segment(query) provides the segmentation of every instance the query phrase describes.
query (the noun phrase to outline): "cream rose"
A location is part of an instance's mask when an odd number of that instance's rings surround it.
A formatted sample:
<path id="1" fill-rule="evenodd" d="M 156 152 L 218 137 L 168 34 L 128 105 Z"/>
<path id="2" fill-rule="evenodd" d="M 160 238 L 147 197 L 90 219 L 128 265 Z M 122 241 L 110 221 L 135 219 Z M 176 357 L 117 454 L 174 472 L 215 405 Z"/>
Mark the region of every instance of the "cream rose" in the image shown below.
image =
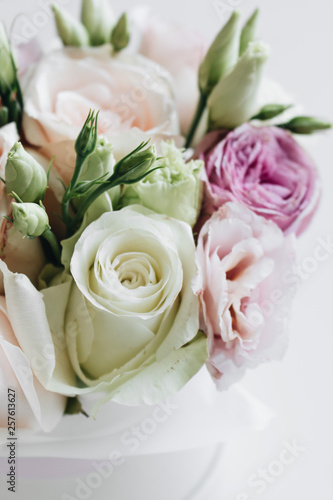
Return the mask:
<path id="1" fill-rule="evenodd" d="M 0 299 L 0 398 L 2 402 L 0 406 L 0 436 L 8 437 L 8 389 L 15 390 L 16 396 L 16 405 L 17 413 L 15 416 L 16 424 L 19 430 L 28 429 L 36 430 L 41 429 L 46 432 L 50 431 L 56 426 L 63 416 L 66 402 L 66 398 L 57 394 L 46 391 L 33 374 L 31 365 L 15 334 L 14 329 L 10 322 L 11 318 L 15 324 L 16 307 L 20 305 L 11 303 L 7 309 L 5 298 L 1 296 Z"/>
<path id="2" fill-rule="evenodd" d="M 5 284 L 6 294 L 12 301 L 20 300 L 20 307 L 16 307 L 18 328 L 32 360 L 38 360 L 34 365 L 36 375 L 44 386 L 50 390 L 71 396 L 101 390 L 105 393 L 101 402 L 111 399 L 124 404 L 152 404 L 164 399 L 184 386 L 207 360 L 206 337 L 199 334 L 199 302 L 191 287 L 192 280 L 196 274 L 195 247 L 190 225 L 153 212 L 141 206 L 133 206 L 114 212 L 107 212 L 85 229 L 75 247 L 71 262 L 71 275 L 62 274 L 48 266 L 42 276 L 45 286 L 39 294 L 24 276 L 11 274 L 0 261 L 0 267 L 6 276 Z"/>
<path id="3" fill-rule="evenodd" d="M 41 148 L 41 152 L 49 158 L 56 154 L 55 169 L 62 178 L 66 178 L 72 172 L 75 160 L 73 146 L 90 109 L 100 110 L 99 121 L 99 134 L 110 140 L 114 147 L 114 153 L 117 160 L 124 156 L 136 147 L 141 142 L 152 138 L 156 140 L 160 137 L 179 135 L 179 127 L 176 107 L 171 88 L 171 79 L 167 71 L 151 61 L 139 55 L 124 53 L 112 56 L 110 47 L 107 45 L 100 48 L 69 48 L 46 55 L 25 77 L 22 82 L 25 105 L 23 128 L 26 138 L 30 144 Z"/>
<path id="4" fill-rule="evenodd" d="M 191 289 L 191 282 L 195 273 L 194 242 L 188 225 L 138 206 L 105 214 L 85 230 L 75 248 L 71 263 L 71 272 L 75 283 L 71 291 L 65 327 L 70 359 L 77 376 L 88 386 L 94 386 L 103 381 L 109 382 L 108 390 L 117 401 L 135 404 L 139 402 L 151 403 L 175 387 L 179 388 L 200 368 L 205 356 L 205 347 L 192 359 L 191 348 L 184 348 L 198 333 L 198 301 Z"/>

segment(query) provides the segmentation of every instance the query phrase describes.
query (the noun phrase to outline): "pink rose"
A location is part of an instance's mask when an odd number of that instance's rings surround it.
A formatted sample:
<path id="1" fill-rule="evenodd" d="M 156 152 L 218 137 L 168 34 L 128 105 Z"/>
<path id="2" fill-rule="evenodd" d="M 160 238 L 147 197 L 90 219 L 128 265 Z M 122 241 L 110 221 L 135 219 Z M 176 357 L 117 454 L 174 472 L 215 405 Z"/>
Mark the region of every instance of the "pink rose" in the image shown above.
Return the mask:
<path id="1" fill-rule="evenodd" d="M 141 15 L 141 28 L 143 33 L 140 50 L 140 53 L 159 64 L 168 70 L 173 77 L 174 81 L 173 85 L 180 119 L 182 133 L 185 134 L 189 129 L 199 97 L 198 82 L 198 69 L 208 48 L 208 41 L 199 33 L 183 26 L 166 22 L 157 16 L 152 15 L 151 11 L 145 11 L 145 15 Z"/>
<path id="2" fill-rule="evenodd" d="M 204 151 L 198 156 L 205 161 L 206 171 L 206 196 L 204 210 L 206 214 L 211 214 L 227 201 L 237 201 L 248 207 L 256 213 L 275 222 L 286 233 L 295 232 L 298 236 L 306 229 L 318 205 L 320 196 L 320 184 L 317 170 L 312 160 L 294 139 L 291 134 L 277 127 L 255 127 L 249 124 L 245 124 L 228 134 L 212 147 L 208 148 L 204 145 Z M 210 143 L 207 137 L 204 144 Z"/>
<path id="3" fill-rule="evenodd" d="M 288 271 L 294 260 L 294 235 L 285 237 L 280 229 L 272 222 L 258 216 L 250 210 L 239 204 L 229 202 L 219 209 L 204 225 L 199 235 L 197 253 L 198 275 L 194 283 L 194 290 L 199 297 L 201 305 L 201 327 L 208 337 L 210 357 L 208 366 L 220 389 L 241 378 L 246 368 L 252 368 L 263 361 L 278 358 L 283 354 L 286 346 L 285 328 L 292 297 L 294 292 L 288 282 Z"/>
<path id="4" fill-rule="evenodd" d="M 90 109 L 100 110 L 99 121 L 99 134 L 104 136 L 114 145 L 114 154 L 117 160 L 124 156 L 144 141 L 150 138 L 157 140 L 161 137 L 179 135 L 179 125 L 175 102 L 173 98 L 169 74 L 163 68 L 139 55 L 122 52 L 112 56 L 110 46 L 106 45 L 99 48 L 69 48 L 48 54 L 29 72 L 25 76 L 22 83 L 25 105 L 23 128 L 26 139 L 31 145 L 41 147 L 41 153 L 49 159 L 56 154 L 55 167 L 57 174 L 67 182 L 71 177 L 75 162 L 74 143 L 81 129 Z"/>
<path id="5" fill-rule="evenodd" d="M 11 198 L 7 196 L 3 182 L 0 183 L 0 259 L 4 261 L 12 272 L 20 272 L 27 275 L 34 285 L 37 285 L 38 276 L 45 263 L 45 258 L 41 243 L 38 239 L 31 240 L 23 238 L 10 222 L 2 217 L 11 215 Z M 5 167 L 8 153 L 12 147 L 19 139 L 15 123 L 10 123 L 0 129 L 0 177 L 5 178 Z M 2 275 L 0 272 L 0 295 L 4 292 Z"/>
<path id="6" fill-rule="evenodd" d="M 41 429 L 46 432 L 51 431 L 58 423 L 61 419 L 64 412 L 66 402 L 66 398 L 57 394 L 45 390 L 33 373 L 31 365 L 26 355 L 23 350 L 11 324 L 10 318 L 15 317 L 15 308 L 11 307 L 11 314 L 9 314 L 6 304 L 5 297 L 0 296 L 0 398 L 1 403 L 0 408 L 0 438 L 2 433 L 8 437 L 8 389 L 14 389 L 16 393 L 16 416 L 15 414 L 16 425 L 19 430 L 28 429 L 37 430 Z M 20 307 L 17 303 L 15 307 Z"/>

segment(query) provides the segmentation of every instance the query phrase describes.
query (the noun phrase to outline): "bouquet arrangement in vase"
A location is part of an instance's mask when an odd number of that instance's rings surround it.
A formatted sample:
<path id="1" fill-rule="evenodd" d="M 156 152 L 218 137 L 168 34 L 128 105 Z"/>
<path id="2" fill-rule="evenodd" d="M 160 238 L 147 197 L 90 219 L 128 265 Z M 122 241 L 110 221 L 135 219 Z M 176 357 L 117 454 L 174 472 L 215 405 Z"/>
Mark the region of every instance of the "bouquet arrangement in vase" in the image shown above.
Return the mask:
<path id="1" fill-rule="evenodd" d="M 316 166 L 298 141 L 298 136 L 330 128 L 330 124 L 309 116 L 300 116 L 286 94 L 263 76 L 270 48 L 257 38 L 258 10 L 244 23 L 236 10 L 210 45 L 200 36 L 137 11 L 116 18 L 106 0 L 83 0 L 81 22 L 54 3 L 53 11 L 62 48 L 43 54 L 34 41 L 13 53 L 3 27 L 0 32 L 0 106 L 1 226 L 1 278 L 0 317 L 1 395 L 0 418 L 3 437 L 7 435 L 7 388 L 15 389 L 20 406 L 18 428 L 48 433 L 66 417 L 78 413 L 94 416 L 110 401 L 126 406 L 155 405 L 182 389 L 201 369 L 208 370 L 219 391 L 240 380 L 246 369 L 282 356 L 287 346 L 286 326 L 294 290 L 292 269 L 295 261 L 295 240 L 308 226 L 320 200 L 320 180 Z M 81 398 L 93 400 L 91 412 L 82 404 Z"/>

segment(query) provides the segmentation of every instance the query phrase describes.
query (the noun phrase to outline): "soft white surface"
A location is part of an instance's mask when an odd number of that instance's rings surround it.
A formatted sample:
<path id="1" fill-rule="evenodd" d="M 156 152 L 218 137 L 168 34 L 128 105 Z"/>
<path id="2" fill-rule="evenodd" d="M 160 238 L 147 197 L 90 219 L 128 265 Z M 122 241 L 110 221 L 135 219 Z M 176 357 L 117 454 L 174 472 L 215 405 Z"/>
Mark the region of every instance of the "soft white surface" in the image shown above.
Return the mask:
<path id="1" fill-rule="evenodd" d="M 253 393 L 277 412 L 278 417 L 268 430 L 241 439 L 228 446 L 222 465 L 220 477 L 204 497 L 213 500 L 248 500 L 258 498 L 265 500 L 311 500 L 315 499 L 328 500 L 332 499 L 331 474 L 331 452 L 333 445 L 333 433 L 332 429 L 333 413 L 332 393 L 333 369 L 332 301 L 333 293 L 333 253 L 329 259 L 319 264 L 318 269 L 304 280 L 298 294 L 290 327 L 291 333 L 290 349 L 283 362 L 266 365 L 246 376 L 245 384 Z M 261 8 L 261 32 L 263 39 L 273 48 L 266 72 L 286 87 L 304 106 L 306 112 L 333 120 L 333 101 L 331 95 L 333 84 L 332 56 L 333 40 L 332 20 L 333 16 L 333 5 L 331 0 L 222 0 L 218 2 L 211 0 L 146 0 L 146 4 L 150 5 L 160 12 L 163 17 L 187 23 L 211 37 L 216 33 L 221 23 L 214 5 L 239 6 L 247 16 L 258 4 Z M 333 237 L 333 197 L 332 132 L 310 139 L 307 147 L 319 166 L 323 182 L 324 192 L 320 208 L 311 227 L 299 242 L 301 260 L 312 255 L 318 238 Z M 248 484 L 248 478 L 260 468 L 264 468 L 278 458 L 285 446 L 283 442 L 296 440 L 306 448 L 294 462 L 283 467 L 283 471 L 270 483 L 262 494 Z M 15 0 L 8 2 L 1 0 L 1 16 L 11 17 L 21 10 L 25 10 L 31 18 L 47 0 Z M 117 1 L 113 2 L 118 12 L 138 4 L 137 0 L 122 0 L 117 9 Z M 78 10 L 79 0 L 61 1 L 73 12 Z M 49 34 L 53 25 L 51 20 L 41 31 L 43 37 Z"/>

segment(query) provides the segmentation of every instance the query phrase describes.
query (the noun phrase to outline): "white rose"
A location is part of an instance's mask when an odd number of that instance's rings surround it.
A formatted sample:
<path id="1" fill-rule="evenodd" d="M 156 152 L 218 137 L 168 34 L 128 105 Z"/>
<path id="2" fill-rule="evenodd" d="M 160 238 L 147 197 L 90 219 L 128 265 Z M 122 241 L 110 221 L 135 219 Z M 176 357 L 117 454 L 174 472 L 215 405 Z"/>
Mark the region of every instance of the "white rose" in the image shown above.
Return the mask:
<path id="1" fill-rule="evenodd" d="M 25 338 L 34 365 L 36 375 L 46 388 L 67 395 L 83 394 L 93 391 L 102 391 L 106 393 L 100 403 L 110 399 L 128 405 L 153 404 L 164 399 L 184 386 L 204 364 L 207 358 L 206 337 L 198 334 L 199 322 L 198 299 L 192 291 L 191 284 L 196 272 L 194 243 L 190 225 L 153 212 L 141 206 L 134 206 L 106 213 L 86 228 L 75 247 L 71 262 L 72 278 L 63 274 L 52 279 L 52 271 L 49 267 L 44 274 L 46 285 L 41 294 L 23 280 L 24 286 L 0 263 L 0 267 L 6 276 L 6 295 L 13 301 L 20 299 L 16 320 L 20 326 L 21 336 Z M 77 384 L 75 374 L 82 382 Z"/>
<path id="2" fill-rule="evenodd" d="M 194 244 L 190 226 L 139 206 L 105 214 L 85 230 L 75 248 L 71 263 L 71 270 L 75 283 L 72 288 L 66 318 L 66 331 L 70 359 L 78 377 L 88 386 L 94 386 L 103 381 L 109 382 L 108 390 L 117 401 L 129 403 L 150 403 L 181 387 L 200 368 L 205 356 L 205 347 L 191 360 L 183 346 L 192 340 L 198 333 L 198 301 L 191 289 L 191 283 L 195 273 Z"/>

